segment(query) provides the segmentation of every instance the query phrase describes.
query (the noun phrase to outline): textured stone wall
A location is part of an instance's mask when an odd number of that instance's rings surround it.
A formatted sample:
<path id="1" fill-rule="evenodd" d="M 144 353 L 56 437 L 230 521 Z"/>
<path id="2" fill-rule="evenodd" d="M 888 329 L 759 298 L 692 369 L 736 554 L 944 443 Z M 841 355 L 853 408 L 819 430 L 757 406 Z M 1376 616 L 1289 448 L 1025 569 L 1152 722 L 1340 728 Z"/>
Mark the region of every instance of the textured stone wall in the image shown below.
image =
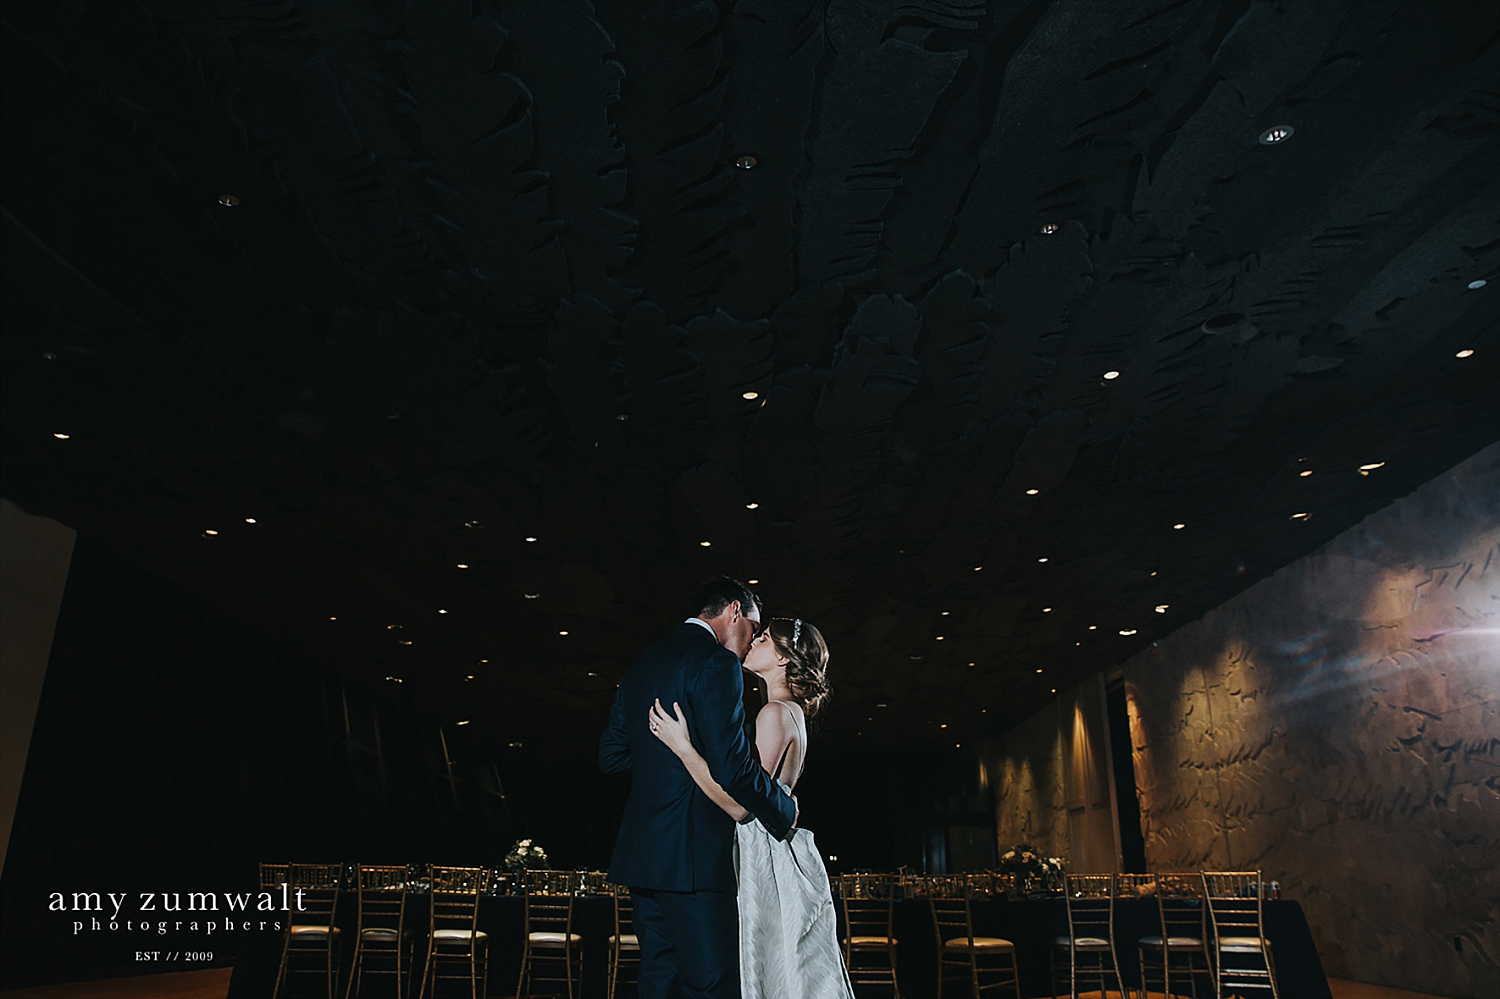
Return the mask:
<path id="1" fill-rule="evenodd" d="M 1304 906 L 1330 975 L 1455 997 L 1500 996 L 1500 532 L 1500 445 L 1494 445 L 1126 663 L 1134 757 L 1148 864 L 1154 869 L 1263 869 Z"/>

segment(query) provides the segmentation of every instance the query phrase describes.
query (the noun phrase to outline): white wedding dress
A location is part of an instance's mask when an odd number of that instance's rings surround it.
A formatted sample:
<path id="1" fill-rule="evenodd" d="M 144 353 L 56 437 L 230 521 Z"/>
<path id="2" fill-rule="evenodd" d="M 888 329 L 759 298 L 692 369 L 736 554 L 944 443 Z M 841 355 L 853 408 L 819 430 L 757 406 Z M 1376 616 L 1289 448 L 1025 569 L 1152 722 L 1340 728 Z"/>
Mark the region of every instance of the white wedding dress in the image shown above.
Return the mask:
<path id="1" fill-rule="evenodd" d="M 852 999 L 854 995 L 837 936 L 837 925 L 829 879 L 810 831 L 796 828 L 787 842 L 775 839 L 759 821 L 738 823 L 736 834 L 736 862 L 740 924 L 740 971 L 742 999 Z"/>

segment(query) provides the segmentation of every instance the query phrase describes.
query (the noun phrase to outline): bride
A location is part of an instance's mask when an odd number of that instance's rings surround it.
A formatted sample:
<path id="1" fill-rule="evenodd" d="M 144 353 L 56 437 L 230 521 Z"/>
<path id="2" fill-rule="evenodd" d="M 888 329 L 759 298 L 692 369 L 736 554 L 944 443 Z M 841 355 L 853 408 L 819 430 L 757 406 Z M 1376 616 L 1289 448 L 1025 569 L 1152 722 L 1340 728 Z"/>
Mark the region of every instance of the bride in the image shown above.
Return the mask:
<path id="1" fill-rule="evenodd" d="M 736 821 L 741 999 L 852 999 L 853 993 L 837 939 L 836 920 L 828 877 L 810 831 L 794 828 L 786 841 L 777 840 L 713 780 L 705 761 L 693 746 L 687 724 L 677 702 L 669 716 L 658 700 L 650 711 L 650 730 L 680 758 L 700 789 Z M 776 618 L 753 642 L 742 666 L 766 682 L 769 699 L 755 719 L 755 745 L 763 768 L 790 793 L 801 773 L 807 747 L 806 718 L 814 714 L 830 694 L 826 671 L 829 653 L 823 637 L 809 622 Z"/>

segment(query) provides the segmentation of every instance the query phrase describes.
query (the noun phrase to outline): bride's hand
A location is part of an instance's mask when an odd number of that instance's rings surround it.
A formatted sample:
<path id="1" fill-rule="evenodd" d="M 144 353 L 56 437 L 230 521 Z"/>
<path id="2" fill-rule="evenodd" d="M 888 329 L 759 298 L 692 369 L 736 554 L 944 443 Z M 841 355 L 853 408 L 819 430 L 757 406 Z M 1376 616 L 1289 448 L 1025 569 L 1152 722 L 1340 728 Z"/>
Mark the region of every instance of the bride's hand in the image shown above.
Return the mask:
<path id="1" fill-rule="evenodd" d="M 686 720 L 677 701 L 673 703 L 674 715 L 668 715 L 658 697 L 650 711 L 650 729 L 654 735 L 677 755 L 681 757 L 693 751 Z"/>

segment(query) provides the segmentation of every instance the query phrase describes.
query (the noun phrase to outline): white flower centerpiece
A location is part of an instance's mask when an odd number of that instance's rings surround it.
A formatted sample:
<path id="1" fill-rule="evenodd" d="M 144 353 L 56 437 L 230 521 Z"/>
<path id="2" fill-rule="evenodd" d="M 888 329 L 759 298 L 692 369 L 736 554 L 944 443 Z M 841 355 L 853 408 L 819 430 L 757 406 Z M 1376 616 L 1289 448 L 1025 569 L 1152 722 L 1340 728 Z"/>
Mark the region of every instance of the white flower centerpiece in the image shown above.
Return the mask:
<path id="1" fill-rule="evenodd" d="M 528 838 L 519 840 L 513 845 L 502 862 L 507 870 L 517 873 L 527 870 L 545 869 L 549 867 L 548 857 L 544 849 Z"/>
<path id="2" fill-rule="evenodd" d="M 1064 864 L 1061 858 L 1044 856 L 1028 844 L 1018 844 L 1001 856 L 998 867 L 999 871 L 1013 876 L 1013 894 L 1018 897 L 1038 891 L 1047 891 L 1061 888 Z"/>

